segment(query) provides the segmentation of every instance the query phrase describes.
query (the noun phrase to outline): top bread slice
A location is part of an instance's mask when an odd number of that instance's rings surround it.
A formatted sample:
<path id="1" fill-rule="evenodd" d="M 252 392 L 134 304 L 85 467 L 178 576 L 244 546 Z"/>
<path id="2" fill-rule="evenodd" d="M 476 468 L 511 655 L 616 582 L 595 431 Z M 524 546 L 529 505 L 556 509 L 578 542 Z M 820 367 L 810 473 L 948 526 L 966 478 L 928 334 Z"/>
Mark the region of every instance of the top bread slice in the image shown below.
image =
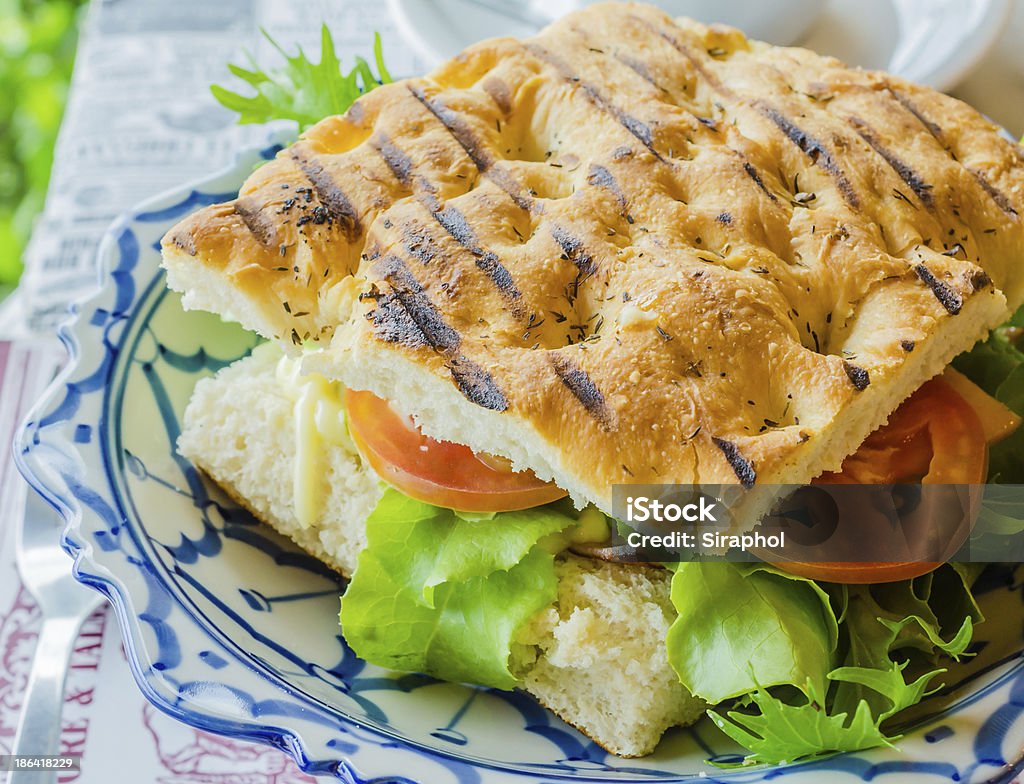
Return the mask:
<path id="1" fill-rule="evenodd" d="M 912 392 L 1024 302 L 1024 153 L 975 111 L 940 93 L 811 53 L 748 40 L 734 29 L 674 20 L 650 6 L 610 3 L 571 14 L 530 40 L 495 39 L 472 47 L 428 76 L 375 88 L 343 116 L 326 119 L 250 177 L 237 200 L 201 210 L 174 228 L 163 241 L 169 285 L 184 292 L 185 305 L 231 314 L 245 325 L 296 350 L 311 341 L 325 346 L 306 360 L 311 369 L 387 398 L 416 417 L 426 433 L 503 456 L 608 511 L 615 483 L 801 484 L 840 464 Z"/>

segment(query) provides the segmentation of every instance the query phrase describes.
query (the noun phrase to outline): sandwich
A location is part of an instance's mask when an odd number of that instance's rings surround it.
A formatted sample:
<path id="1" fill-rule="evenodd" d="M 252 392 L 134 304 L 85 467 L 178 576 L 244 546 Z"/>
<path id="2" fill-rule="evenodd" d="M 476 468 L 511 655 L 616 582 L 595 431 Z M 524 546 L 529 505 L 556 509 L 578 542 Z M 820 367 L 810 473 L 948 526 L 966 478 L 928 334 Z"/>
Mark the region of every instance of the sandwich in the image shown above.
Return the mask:
<path id="1" fill-rule="evenodd" d="M 708 716 L 760 762 L 892 743 L 901 714 L 942 683 L 941 672 L 967 651 L 980 613 L 969 590 L 978 570 L 965 564 L 789 571 L 764 563 L 622 563 L 604 546 L 615 529 L 615 485 L 735 485 L 744 492 L 737 527 L 750 527 L 768 510 L 772 487 L 818 482 L 979 484 L 988 478 L 989 444 L 1013 432 L 1020 418 L 949 365 L 980 341 L 1015 341 L 1004 325 L 1024 302 L 1024 152 L 982 116 L 949 96 L 815 54 L 749 40 L 735 29 L 673 19 L 651 6 L 608 2 L 568 15 L 530 40 L 485 40 L 429 74 L 375 87 L 340 115 L 325 118 L 249 177 L 236 199 L 201 209 L 170 230 L 161 244 L 167 281 L 186 307 L 216 312 L 267 338 L 251 355 L 196 385 L 177 448 L 254 514 L 351 579 L 341 602 L 341 631 L 358 655 L 381 666 L 501 689 L 520 688 L 616 755 L 648 755 L 666 730 Z"/>

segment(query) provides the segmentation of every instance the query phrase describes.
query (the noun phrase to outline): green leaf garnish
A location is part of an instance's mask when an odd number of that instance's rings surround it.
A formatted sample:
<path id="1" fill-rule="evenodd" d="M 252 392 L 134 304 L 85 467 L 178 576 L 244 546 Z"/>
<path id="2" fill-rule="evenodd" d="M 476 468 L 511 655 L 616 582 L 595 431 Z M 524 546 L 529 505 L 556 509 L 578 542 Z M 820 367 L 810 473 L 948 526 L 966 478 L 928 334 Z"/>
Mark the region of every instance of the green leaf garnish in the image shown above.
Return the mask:
<path id="1" fill-rule="evenodd" d="M 232 74 L 256 90 L 256 95 L 244 95 L 216 84 L 211 86 L 211 91 L 219 103 L 239 115 L 239 124 L 265 123 L 274 120 L 288 120 L 298 123 L 300 132 L 326 117 L 343 113 L 362 95 L 380 85 L 392 82 L 392 78 L 384 63 L 380 35 L 375 33 L 374 47 L 375 73 L 369 63 L 361 57 L 356 57 L 354 67 L 346 74 L 336 52 L 334 41 L 326 23 L 321 27 L 321 54 L 319 63 L 312 63 L 300 46 L 296 54 L 290 56 L 264 29 L 263 34 L 285 60 L 285 66 L 265 72 L 248 53 L 249 68 L 233 64 L 227 66 Z"/>
<path id="2" fill-rule="evenodd" d="M 671 664 L 690 693 L 713 704 L 752 692 L 759 687 L 812 681 L 818 688 L 824 689 L 836 643 L 837 625 L 830 608 L 828 596 L 812 581 L 788 576 L 772 570 L 735 564 L 681 563 L 672 580 L 671 598 L 679 616 L 668 632 L 666 643 Z"/>

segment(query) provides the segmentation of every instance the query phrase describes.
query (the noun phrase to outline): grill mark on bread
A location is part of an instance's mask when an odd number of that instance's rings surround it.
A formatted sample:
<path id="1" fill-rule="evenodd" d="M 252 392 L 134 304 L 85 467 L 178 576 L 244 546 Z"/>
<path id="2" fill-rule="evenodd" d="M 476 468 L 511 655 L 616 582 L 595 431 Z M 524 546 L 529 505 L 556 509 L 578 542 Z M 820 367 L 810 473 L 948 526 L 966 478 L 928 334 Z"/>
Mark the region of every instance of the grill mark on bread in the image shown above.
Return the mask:
<path id="1" fill-rule="evenodd" d="M 247 228 L 259 243 L 267 248 L 277 244 L 278 236 L 276 227 L 273 221 L 263 213 L 260 206 L 251 198 L 244 197 L 237 199 L 234 203 L 234 211 L 240 217 Z M 193 242 L 193 250 L 190 255 L 196 255 Z"/>
<path id="2" fill-rule="evenodd" d="M 991 183 L 982 171 L 972 167 L 966 167 L 982 188 L 1003 212 L 1014 218 L 1018 217 L 1018 212 L 1012 205 L 1008 197 Z"/>
<path id="3" fill-rule="evenodd" d="M 974 292 L 981 291 L 983 288 L 992 287 L 994 283 L 988 273 L 983 270 L 980 270 L 973 273 L 970 277 L 970 283 Z"/>
<path id="4" fill-rule="evenodd" d="M 952 315 L 957 315 L 961 310 L 963 303 L 962 296 L 946 283 L 938 279 L 924 263 L 919 263 L 914 266 L 914 270 L 920 280 L 926 284 L 946 310 Z"/>
<path id="5" fill-rule="evenodd" d="M 869 372 L 865 369 L 846 360 L 843 360 L 843 368 L 847 376 L 857 391 L 862 391 L 870 385 L 870 377 Z"/>
<path id="6" fill-rule="evenodd" d="M 416 173 L 416 163 L 400 148 L 396 145 L 383 133 L 378 133 L 370 140 L 369 144 L 381 157 L 397 182 L 411 190 L 420 192 L 419 201 L 426 203 L 431 213 L 435 210 L 438 203 L 435 197 L 436 188 L 426 177 Z"/>
<path id="7" fill-rule="evenodd" d="M 463 149 L 479 171 L 486 172 L 493 163 L 493 159 L 485 147 L 484 148 L 471 130 L 456 113 L 446 106 L 439 98 L 428 96 L 422 88 L 414 85 L 409 85 L 409 91 L 448 131 Z"/>
<path id="8" fill-rule="evenodd" d="M 564 228 L 556 224 L 551 227 L 551 234 L 568 258 L 577 268 L 580 272 L 590 277 L 596 270 L 596 263 L 583 246 L 582 241 L 572 235 Z"/>
<path id="9" fill-rule="evenodd" d="M 645 63 L 628 55 L 624 55 L 616 53 L 611 56 L 619 62 L 628 68 L 659 91 L 663 93 L 669 93 L 666 89 L 660 85 L 653 76 Z"/>
<path id="10" fill-rule="evenodd" d="M 522 186 L 511 177 L 507 171 L 495 165 L 494 159 L 476 137 L 472 130 L 462 121 L 458 114 L 450 109 L 437 97 L 428 96 L 421 88 L 410 84 L 409 91 L 442 125 L 461 147 L 479 171 L 485 175 L 507 194 L 520 209 L 532 213 L 536 208 L 535 201 L 525 194 Z"/>
<path id="11" fill-rule="evenodd" d="M 425 343 L 440 353 L 449 354 L 456 352 L 461 344 L 461 335 L 446 323 L 423 289 L 421 285 L 411 273 L 402 259 L 394 255 L 387 255 L 376 262 L 374 271 L 376 275 L 390 285 L 395 299 L 399 302 L 419 331 Z M 389 294 L 375 296 L 378 303 Z"/>
<path id="12" fill-rule="evenodd" d="M 396 343 L 411 348 L 427 347 L 430 345 L 421 329 L 402 302 L 400 297 L 394 293 L 384 294 L 374 290 L 368 293 L 360 294 L 360 300 L 375 299 L 375 308 L 366 314 L 366 318 L 371 322 L 374 334 L 380 339 L 389 343 Z"/>
<path id="13" fill-rule="evenodd" d="M 511 274 L 495 253 L 481 246 L 474 230 L 462 213 L 452 205 L 442 205 L 436 197 L 428 195 L 421 200 L 439 225 L 462 247 L 469 251 L 473 258 L 475 265 L 487 275 L 502 296 L 512 304 L 513 314 L 516 318 L 521 318 L 521 309 L 518 303 L 521 298 L 521 294 Z"/>
<path id="14" fill-rule="evenodd" d="M 434 214 L 437 221 L 461 245 L 469 250 L 474 258 L 474 262 L 491 280 L 502 296 L 510 300 L 518 300 L 521 295 L 509 271 L 492 251 L 486 250 L 477 245 L 471 228 L 462 213 L 449 205 Z"/>
<path id="15" fill-rule="evenodd" d="M 493 377 L 482 368 L 463 355 L 448 360 L 447 366 L 458 388 L 468 400 L 484 408 L 500 412 L 508 410 L 508 400 L 495 383 Z"/>
<path id="16" fill-rule="evenodd" d="M 742 485 L 747 488 L 753 487 L 756 482 L 756 471 L 752 462 L 742 454 L 736 444 L 726 439 L 718 437 L 712 437 L 712 442 L 720 449 Z"/>
<path id="17" fill-rule="evenodd" d="M 344 114 L 343 117 L 350 122 L 357 126 L 361 124 L 365 114 L 362 102 L 359 101 L 355 101 Z"/>
<path id="18" fill-rule="evenodd" d="M 754 106 L 762 115 L 771 120 L 774 125 L 817 166 L 829 174 L 832 178 L 844 199 L 853 209 L 859 209 L 860 201 L 852 185 L 832 154 L 821 141 L 798 126 L 776 108 L 765 102 L 759 100 L 754 102 Z"/>
<path id="19" fill-rule="evenodd" d="M 863 140 L 895 171 L 905 184 L 909 186 L 926 208 L 931 209 L 934 205 L 934 200 L 931 192 L 933 187 L 924 181 L 914 170 L 881 142 L 876 133 L 866 122 L 856 116 L 848 117 L 849 123 Z"/>
<path id="20" fill-rule="evenodd" d="M 494 100 L 495 104 L 504 115 L 509 115 L 512 111 L 513 106 L 512 101 L 511 91 L 507 83 L 496 76 L 492 75 L 487 77 L 481 85 L 484 91 Z"/>
<path id="21" fill-rule="evenodd" d="M 603 49 L 591 45 L 587 31 L 574 26 L 569 28 L 572 32 L 580 38 L 582 43 L 587 46 L 588 50 L 614 60 L 625 66 L 662 93 L 668 93 L 668 91 L 658 83 L 651 73 L 646 63 L 641 60 L 617 51 L 608 52 Z"/>
<path id="22" fill-rule="evenodd" d="M 375 334 L 382 339 L 413 347 L 428 346 L 442 356 L 456 386 L 467 399 L 484 408 L 497 411 L 507 411 L 508 401 L 490 374 L 460 352 L 461 334 L 446 323 L 421 286 L 398 256 L 390 255 L 379 260 L 375 266 L 375 273 L 390 285 L 392 292 L 387 294 L 374 291 L 361 295 L 360 299 L 375 299 L 377 306 L 366 315 L 374 325 Z"/>
<path id="23" fill-rule="evenodd" d="M 549 357 L 552 368 L 563 384 L 582 406 L 597 422 L 603 430 L 610 431 L 615 429 L 617 419 L 614 412 L 608 406 L 602 393 L 587 373 L 569 358 L 559 354 L 550 354 Z"/>
<path id="24" fill-rule="evenodd" d="M 187 231 L 179 231 L 170 236 L 170 241 L 177 247 L 194 258 L 197 254 L 197 250 L 194 237 Z"/>
<path id="25" fill-rule="evenodd" d="M 759 173 L 752 163 L 748 161 L 743 161 L 743 167 L 744 171 L 757 186 L 774 202 L 778 201 L 777 196 L 768 189 Z"/>
<path id="26" fill-rule="evenodd" d="M 456 208 L 451 205 L 442 206 L 436 199 L 432 199 L 430 205 L 432 214 L 440 225 L 446 230 L 448 234 L 462 246 L 477 255 L 482 255 L 486 252 L 480 247 L 475 233 L 463 214 Z"/>
<path id="27" fill-rule="evenodd" d="M 578 87 L 593 105 L 611 116 L 653 154 L 657 160 L 664 162 L 663 158 L 653 145 L 653 133 L 650 126 L 622 110 L 613 104 L 598 91 L 596 87 L 574 75 L 566 63 L 542 46 L 531 42 L 523 42 L 524 48 L 540 61 L 552 67 L 564 81 Z"/>
<path id="28" fill-rule="evenodd" d="M 998 207 L 1002 211 L 1013 218 L 1018 218 L 1019 214 L 1006 194 L 997 188 L 982 171 L 966 165 L 957 158 L 947 141 L 943 129 L 936 123 L 926 116 L 922 110 L 903 92 L 889 87 L 888 93 L 925 128 L 950 157 L 971 174 L 979 185 Z"/>
<path id="29" fill-rule="evenodd" d="M 402 227 L 401 233 L 403 246 L 408 254 L 418 260 L 424 265 L 430 264 L 442 251 L 432 236 L 424 227 L 411 224 L 407 224 Z"/>
<path id="30" fill-rule="evenodd" d="M 732 90 L 724 85 L 715 75 L 710 72 L 688 46 L 680 41 L 673 35 L 664 29 L 656 26 L 646 19 L 632 14 L 630 18 L 652 33 L 663 39 L 687 61 L 705 82 L 717 92 L 726 97 L 731 98 L 735 96 Z"/>
<path id="31" fill-rule="evenodd" d="M 326 209 L 331 220 L 338 223 L 349 242 L 354 242 L 362 234 L 362 227 L 358 213 L 347 196 L 328 171 L 316 160 L 292 149 L 291 158 L 298 166 L 313 187 L 321 203 Z"/>
<path id="32" fill-rule="evenodd" d="M 580 239 L 574 236 L 561 226 L 556 224 L 551 227 L 551 234 L 562 250 L 564 254 L 577 268 L 577 273 L 571 285 L 572 289 L 571 293 L 573 300 L 578 294 L 580 285 L 592 276 L 597 271 L 597 264 L 593 257 L 586 249 Z"/>
<path id="33" fill-rule="evenodd" d="M 627 203 L 625 195 L 611 172 L 605 167 L 595 163 L 590 166 L 587 177 L 588 184 L 599 187 L 605 188 L 615 196 L 619 203 L 620 207 L 625 208 Z"/>
<path id="34" fill-rule="evenodd" d="M 890 87 L 888 90 L 889 95 L 895 99 L 904 109 L 914 116 L 943 147 L 948 150 L 941 127 L 932 121 L 925 115 L 919 109 L 909 97 L 903 92 Z"/>
<path id="35" fill-rule="evenodd" d="M 380 156 L 397 181 L 403 185 L 410 186 L 412 181 L 412 175 L 416 165 L 409 156 L 392 142 L 383 132 L 378 132 L 370 139 L 369 144 Z"/>

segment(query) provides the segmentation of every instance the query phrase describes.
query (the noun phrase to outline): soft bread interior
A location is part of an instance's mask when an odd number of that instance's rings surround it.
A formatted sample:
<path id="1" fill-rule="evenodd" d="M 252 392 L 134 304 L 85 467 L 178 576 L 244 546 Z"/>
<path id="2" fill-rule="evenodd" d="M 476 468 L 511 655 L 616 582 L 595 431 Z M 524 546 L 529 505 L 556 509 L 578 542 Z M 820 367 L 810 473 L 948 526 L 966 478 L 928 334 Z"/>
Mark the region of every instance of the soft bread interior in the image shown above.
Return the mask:
<path id="1" fill-rule="evenodd" d="M 239 322 L 242 326 L 267 338 L 274 333 L 266 317 L 252 298 L 245 296 L 225 278 L 209 269 L 195 264 L 193 258 L 180 248 L 172 245 L 162 249 L 162 265 L 166 272 L 166 283 L 172 290 L 182 292 L 182 305 L 187 310 L 205 310 Z"/>
<path id="2" fill-rule="evenodd" d="M 321 518 L 305 528 L 296 518 L 294 468 L 297 445 L 294 397 L 282 385 L 277 372 L 281 353 L 276 347 L 265 343 L 249 356 L 198 382 L 185 412 L 182 432 L 177 442 L 179 452 L 207 473 L 237 502 L 316 557 L 348 576 L 354 572 L 360 550 L 365 546 L 364 521 L 381 495 L 379 478 L 354 453 L 338 447 L 325 451 L 319 462 L 319 482 L 312 490 L 320 495 Z"/>
<path id="3" fill-rule="evenodd" d="M 664 570 L 594 561 L 568 556 L 558 561 L 558 603 L 538 615 L 520 633 L 521 644 L 511 664 L 523 679 L 523 688 L 552 711 L 609 750 L 624 757 L 650 754 L 667 728 L 692 723 L 702 715 L 705 704 L 687 694 L 667 662 L 663 640 L 675 615 L 669 597 L 670 574 Z M 295 403 L 276 371 L 281 353 L 268 345 L 198 384 L 185 413 L 178 449 L 253 514 L 341 573 L 351 576 L 365 542 L 364 522 L 380 495 L 380 480 L 356 453 L 337 445 L 326 445 L 322 459 L 320 517 L 305 528 L 296 519 L 293 468 L 296 457 Z"/>
<path id="4" fill-rule="evenodd" d="M 557 606 L 540 615 L 520 634 L 523 640 L 535 646 L 536 660 L 519 663 L 525 689 L 546 707 L 619 756 L 641 756 L 651 752 L 667 727 L 690 725 L 702 717 L 707 704 L 689 695 L 666 660 L 665 638 L 675 613 L 670 600 L 671 573 L 663 569 L 612 563 L 569 556 L 558 563 L 559 588 Z"/>
<path id="5" fill-rule="evenodd" d="M 195 260 L 185 251 L 170 243 L 162 249 L 162 265 L 166 272 L 166 281 L 169 288 L 182 293 L 182 305 L 185 310 L 201 310 L 215 313 L 228 320 L 237 322 L 246 329 L 270 339 L 281 333 L 282 326 L 277 313 L 268 309 L 266 302 L 247 296 L 228 279 L 210 268 L 195 264 Z M 285 339 L 278 342 L 285 351 L 296 353 L 300 350 L 298 345 Z"/>

